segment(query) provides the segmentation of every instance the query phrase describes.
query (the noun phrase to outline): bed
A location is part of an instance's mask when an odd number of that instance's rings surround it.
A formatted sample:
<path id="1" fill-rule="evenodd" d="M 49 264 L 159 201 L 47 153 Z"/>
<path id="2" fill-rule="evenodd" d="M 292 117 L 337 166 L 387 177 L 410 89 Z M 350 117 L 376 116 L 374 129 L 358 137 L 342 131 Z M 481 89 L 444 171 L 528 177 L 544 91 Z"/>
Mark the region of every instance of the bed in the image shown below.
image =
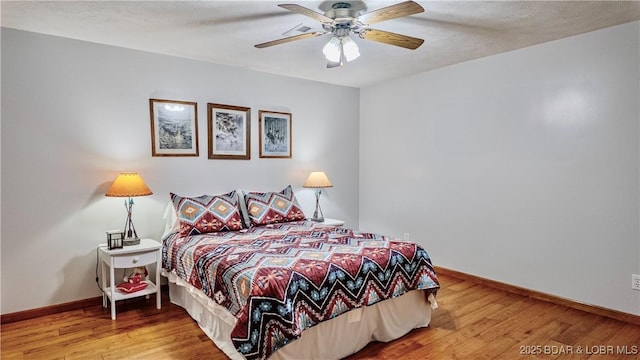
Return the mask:
<path id="1" fill-rule="evenodd" d="M 284 190 L 276 192 L 231 192 L 223 194 L 188 197 L 172 194 L 165 216 L 165 229 L 162 239 L 163 249 L 162 274 L 168 278 L 171 302 L 184 308 L 219 349 L 232 359 L 337 359 L 355 353 L 371 341 L 389 341 L 402 336 L 412 329 L 428 326 L 432 308 L 437 307 L 435 297 L 439 284 L 427 252 L 419 245 L 385 236 L 305 220 L 291 187 L 287 186 Z"/>

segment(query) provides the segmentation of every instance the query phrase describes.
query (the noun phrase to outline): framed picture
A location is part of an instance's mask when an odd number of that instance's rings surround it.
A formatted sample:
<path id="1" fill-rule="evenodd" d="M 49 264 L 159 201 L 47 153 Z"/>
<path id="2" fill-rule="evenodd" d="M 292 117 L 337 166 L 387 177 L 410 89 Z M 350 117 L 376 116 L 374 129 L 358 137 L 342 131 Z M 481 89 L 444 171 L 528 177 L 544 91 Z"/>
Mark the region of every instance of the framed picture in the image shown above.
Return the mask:
<path id="1" fill-rule="evenodd" d="M 151 130 L 152 146 L 152 156 L 199 156 L 197 124 L 197 103 L 192 102 L 157 99 L 150 99 Z"/>
<path id="2" fill-rule="evenodd" d="M 259 141 L 260 149 L 259 154 L 260 158 L 292 158 L 292 117 L 291 113 L 274 112 L 259 110 Z"/>
<path id="3" fill-rule="evenodd" d="M 208 159 L 233 159 L 250 160 L 250 133 L 251 129 L 250 112 L 251 108 L 227 105 L 208 103 Z"/>

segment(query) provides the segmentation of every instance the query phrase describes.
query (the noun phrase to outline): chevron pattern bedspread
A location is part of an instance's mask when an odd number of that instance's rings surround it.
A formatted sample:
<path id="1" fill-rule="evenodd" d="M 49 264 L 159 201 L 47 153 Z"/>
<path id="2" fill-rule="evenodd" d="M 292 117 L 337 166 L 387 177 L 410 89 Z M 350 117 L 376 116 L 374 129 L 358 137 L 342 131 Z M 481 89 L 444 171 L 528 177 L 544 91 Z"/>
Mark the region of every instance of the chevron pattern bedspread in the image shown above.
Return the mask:
<path id="1" fill-rule="evenodd" d="M 212 233 L 182 237 L 176 233 L 163 240 L 163 267 L 169 271 L 175 271 L 179 277 L 201 290 L 218 304 L 227 308 L 238 320 L 231 336 L 234 346 L 248 359 L 265 359 L 279 348 L 300 337 L 302 330 L 356 308 L 371 305 L 386 299 L 399 296 L 411 290 L 420 289 L 426 290 L 425 301 L 428 294 L 437 292 L 439 285 L 428 254 L 423 248 L 416 244 L 370 233 L 365 233 L 339 227 L 331 227 L 309 221 L 299 221 L 256 227 L 241 231 Z"/>

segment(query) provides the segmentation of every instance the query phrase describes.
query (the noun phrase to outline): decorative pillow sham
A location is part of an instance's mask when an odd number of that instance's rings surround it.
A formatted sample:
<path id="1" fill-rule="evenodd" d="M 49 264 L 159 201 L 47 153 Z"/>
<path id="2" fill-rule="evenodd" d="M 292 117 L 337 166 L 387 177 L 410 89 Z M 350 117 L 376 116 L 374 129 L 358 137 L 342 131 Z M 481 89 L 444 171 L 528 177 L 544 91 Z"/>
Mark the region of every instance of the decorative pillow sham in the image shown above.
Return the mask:
<path id="1" fill-rule="evenodd" d="M 180 226 L 180 235 L 185 236 L 224 231 L 229 231 L 240 230 L 243 228 L 236 190 L 229 193 L 217 195 L 204 195 L 197 197 L 184 197 L 171 193 L 171 198 L 179 220 Z"/>
<path id="2" fill-rule="evenodd" d="M 136 292 L 142 290 L 146 288 L 148 284 L 145 282 L 133 283 L 125 282 L 120 284 L 119 283 L 116 287 L 116 291 L 117 290 L 124 293 L 131 293 Z"/>
<path id="3" fill-rule="evenodd" d="M 291 185 L 288 185 L 285 189 L 280 192 L 254 192 L 244 193 L 245 200 L 248 214 L 252 225 L 264 225 L 276 223 L 287 222 L 305 219 L 305 215 L 301 209 L 293 192 Z"/>

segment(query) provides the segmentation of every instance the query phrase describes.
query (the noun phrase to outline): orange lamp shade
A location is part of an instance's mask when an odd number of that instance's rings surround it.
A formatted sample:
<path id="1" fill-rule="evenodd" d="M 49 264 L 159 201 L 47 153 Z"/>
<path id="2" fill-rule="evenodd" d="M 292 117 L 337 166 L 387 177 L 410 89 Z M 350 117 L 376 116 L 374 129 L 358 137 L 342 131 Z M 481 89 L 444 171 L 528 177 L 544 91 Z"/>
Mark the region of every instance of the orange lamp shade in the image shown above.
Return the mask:
<path id="1" fill-rule="evenodd" d="M 105 195 L 109 197 L 132 197 L 153 195 L 152 191 L 148 188 L 141 176 L 135 172 L 123 172 L 117 177 Z"/>
<path id="2" fill-rule="evenodd" d="M 321 171 L 317 172 L 312 172 L 307 179 L 303 185 L 303 187 L 308 188 L 328 188 L 333 186 L 328 178 L 324 172 Z"/>

